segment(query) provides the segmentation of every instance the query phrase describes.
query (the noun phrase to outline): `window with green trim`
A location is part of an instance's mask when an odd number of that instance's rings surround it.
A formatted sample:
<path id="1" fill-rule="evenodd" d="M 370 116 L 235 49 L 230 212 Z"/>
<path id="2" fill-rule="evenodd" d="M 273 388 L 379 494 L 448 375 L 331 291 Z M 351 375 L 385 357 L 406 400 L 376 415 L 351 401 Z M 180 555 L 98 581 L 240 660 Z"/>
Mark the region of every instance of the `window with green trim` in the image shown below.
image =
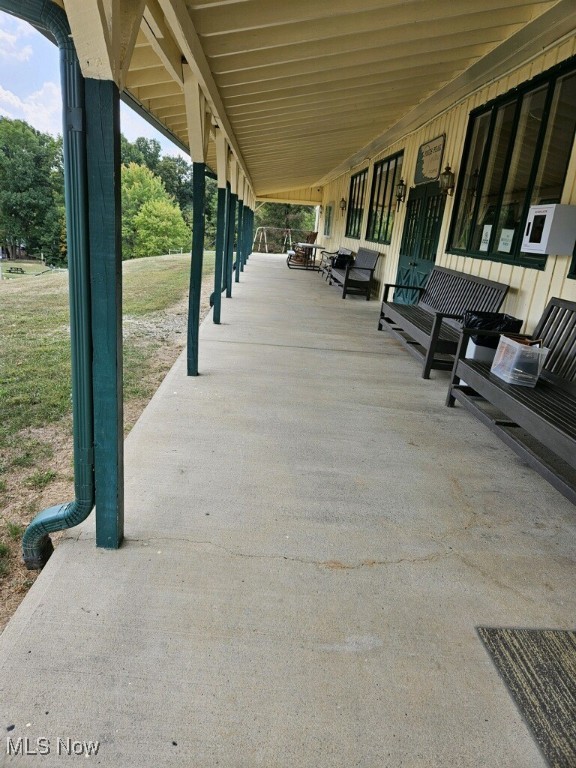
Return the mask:
<path id="1" fill-rule="evenodd" d="M 375 164 L 373 173 L 368 223 L 366 236 L 367 240 L 380 243 L 390 243 L 396 208 L 395 189 L 402 175 L 403 153 L 399 153 Z"/>
<path id="2" fill-rule="evenodd" d="M 324 211 L 324 228 L 323 232 L 324 236 L 328 237 L 331 235 L 333 216 L 334 207 L 334 203 L 329 203 L 331 204 L 326 205 Z"/>
<path id="3" fill-rule="evenodd" d="M 366 189 L 367 175 L 367 168 L 351 177 L 349 195 L 345 236 L 352 238 L 359 239 L 361 234 L 361 228 L 364 209 L 364 202 Z"/>
<path id="4" fill-rule="evenodd" d="M 536 268 L 545 267 L 546 256 L 522 253 L 521 248 L 522 235 L 530 205 L 560 202 L 576 130 L 576 56 L 568 61 L 471 113 L 450 231 L 448 248 L 450 252 Z"/>

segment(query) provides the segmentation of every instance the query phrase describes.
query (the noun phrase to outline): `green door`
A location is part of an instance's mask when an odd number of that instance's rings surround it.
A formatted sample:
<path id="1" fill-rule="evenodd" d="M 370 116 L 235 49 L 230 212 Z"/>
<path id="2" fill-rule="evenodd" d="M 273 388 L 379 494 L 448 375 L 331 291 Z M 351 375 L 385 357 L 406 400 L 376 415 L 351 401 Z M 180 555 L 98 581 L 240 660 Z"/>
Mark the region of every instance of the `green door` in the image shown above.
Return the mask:
<path id="1" fill-rule="evenodd" d="M 420 287 L 424 285 L 434 265 L 445 203 L 445 196 L 440 193 L 437 181 L 411 188 L 408 199 L 406 215 L 400 251 L 399 264 L 396 282 L 403 285 Z M 419 292 L 408 289 L 396 289 L 394 296 L 394 302 L 408 304 L 418 303 Z"/>

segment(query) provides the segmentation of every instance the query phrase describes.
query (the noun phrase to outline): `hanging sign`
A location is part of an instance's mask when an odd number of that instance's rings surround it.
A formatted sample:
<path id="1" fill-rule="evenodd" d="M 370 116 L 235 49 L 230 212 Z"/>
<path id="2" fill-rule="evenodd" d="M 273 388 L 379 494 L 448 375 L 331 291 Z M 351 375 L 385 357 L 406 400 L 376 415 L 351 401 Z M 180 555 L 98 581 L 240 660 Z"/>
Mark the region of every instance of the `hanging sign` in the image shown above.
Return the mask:
<path id="1" fill-rule="evenodd" d="M 418 152 L 414 180 L 416 185 L 430 182 L 436 180 L 439 176 L 442 164 L 443 155 L 445 140 L 445 133 L 420 146 Z"/>

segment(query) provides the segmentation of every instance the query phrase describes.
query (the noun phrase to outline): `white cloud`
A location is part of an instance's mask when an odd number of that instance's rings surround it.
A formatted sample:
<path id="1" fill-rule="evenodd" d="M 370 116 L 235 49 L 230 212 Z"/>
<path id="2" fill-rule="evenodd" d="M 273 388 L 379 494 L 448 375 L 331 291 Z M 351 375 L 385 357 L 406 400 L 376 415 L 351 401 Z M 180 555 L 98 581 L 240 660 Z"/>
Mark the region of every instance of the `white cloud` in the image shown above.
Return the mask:
<path id="1" fill-rule="evenodd" d="M 190 161 L 190 156 L 182 151 L 177 146 L 164 136 L 157 131 L 154 127 L 129 107 L 121 102 L 121 132 L 129 142 L 133 142 L 139 137 L 143 137 L 149 139 L 155 139 L 160 143 L 162 154 L 166 154 L 174 156 L 180 156 L 189 161 Z"/>
<path id="2" fill-rule="evenodd" d="M 45 82 L 40 89 L 23 98 L 0 86 L 0 114 L 13 119 L 20 119 L 24 120 L 40 131 L 54 135 L 62 134 L 62 105 L 60 87 L 53 83 Z"/>
<path id="3" fill-rule="evenodd" d="M 0 58 L 6 60 L 11 60 L 21 62 L 29 61 L 34 53 L 31 45 L 23 44 L 23 40 L 30 37 L 33 31 L 30 25 L 19 20 L 4 15 L 0 21 Z"/>

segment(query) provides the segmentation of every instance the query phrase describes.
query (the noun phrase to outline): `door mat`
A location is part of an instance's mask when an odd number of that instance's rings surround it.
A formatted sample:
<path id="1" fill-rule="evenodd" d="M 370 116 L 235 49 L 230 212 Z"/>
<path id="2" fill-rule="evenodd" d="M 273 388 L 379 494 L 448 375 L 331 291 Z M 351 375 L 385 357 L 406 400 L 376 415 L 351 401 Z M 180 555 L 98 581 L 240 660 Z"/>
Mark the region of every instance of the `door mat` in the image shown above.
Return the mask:
<path id="1" fill-rule="evenodd" d="M 576 768 L 576 631 L 492 628 L 480 627 L 477 631 L 551 768 Z"/>

